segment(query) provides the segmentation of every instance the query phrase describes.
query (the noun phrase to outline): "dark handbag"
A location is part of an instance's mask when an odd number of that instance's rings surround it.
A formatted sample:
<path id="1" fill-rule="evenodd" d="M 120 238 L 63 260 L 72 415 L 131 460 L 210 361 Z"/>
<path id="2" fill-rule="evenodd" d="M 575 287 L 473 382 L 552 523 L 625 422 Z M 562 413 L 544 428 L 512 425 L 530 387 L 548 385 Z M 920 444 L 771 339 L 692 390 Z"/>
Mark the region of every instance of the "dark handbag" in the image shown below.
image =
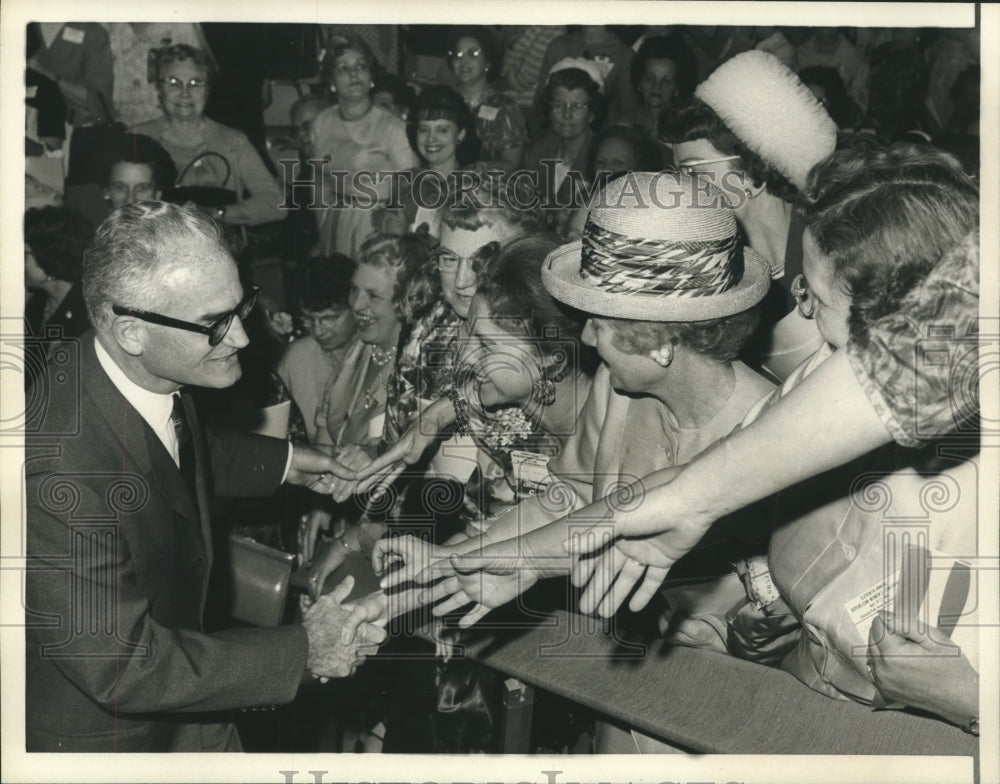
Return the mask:
<path id="1" fill-rule="evenodd" d="M 230 538 L 230 563 L 232 579 L 232 617 L 240 622 L 256 626 L 275 626 L 281 622 L 284 612 L 294 556 L 259 543 L 250 538 L 233 534 Z"/>
<path id="2" fill-rule="evenodd" d="M 216 152 L 207 152 L 198 156 L 185 167 L 178 178 L 177 184 L 165 194 L 166 200 L 177 203 L 192 202 L 199 206 L 211 209 L 232 205 L 238 201 L 238 194 L 227 186 L 231 177 L 231 167 L 225 156 Z"/>

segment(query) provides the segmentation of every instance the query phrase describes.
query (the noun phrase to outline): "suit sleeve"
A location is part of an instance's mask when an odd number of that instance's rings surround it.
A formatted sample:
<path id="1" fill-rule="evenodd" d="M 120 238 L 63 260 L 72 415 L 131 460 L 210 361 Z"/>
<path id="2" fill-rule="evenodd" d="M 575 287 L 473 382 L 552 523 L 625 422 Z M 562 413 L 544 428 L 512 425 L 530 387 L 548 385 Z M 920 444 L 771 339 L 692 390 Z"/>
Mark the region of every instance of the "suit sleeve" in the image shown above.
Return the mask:
<path id="1" fill-rule="evenodd" d="M 304 671 L 308 648 L 305 630 L 298 625 L 261 629 L 241 629 L 209 634 L 198 632 L 196 616 L 169 627 L 154 618 L 170 612 L 170 597 L 153 593 L 138 577 L 137 558 L 170 559 L 169 569 L 192 569 L 190 564 L 150 546 L 143 557 L 131 551 L 130 535 L 142 535 L 148 540 L 155 525 L 167 530 L 180 523 L 167 508 L 162 508 L 141 475 L 124 473 L 64 473 L 32 470 L 27 479 L 28 546 L 29 560 L 26 599 L 29 640 L 37 642 L 37 655 L 47 658 L 82 692 L 109 711 L 123 713 L 215 711 L 253 705 L 285 703 L 294 697 Z M 180 611 L 195 616 L 197 606 Z"/>
<path id="2" fill-rule="evenodd" d="M 253 434 L 209 429 L 206 434 L 211 461 L 215 495 L 227 497 L 266 497 L 272 495 L 281 484 L 288 457 L 289 444 L 286 440 Z"/>

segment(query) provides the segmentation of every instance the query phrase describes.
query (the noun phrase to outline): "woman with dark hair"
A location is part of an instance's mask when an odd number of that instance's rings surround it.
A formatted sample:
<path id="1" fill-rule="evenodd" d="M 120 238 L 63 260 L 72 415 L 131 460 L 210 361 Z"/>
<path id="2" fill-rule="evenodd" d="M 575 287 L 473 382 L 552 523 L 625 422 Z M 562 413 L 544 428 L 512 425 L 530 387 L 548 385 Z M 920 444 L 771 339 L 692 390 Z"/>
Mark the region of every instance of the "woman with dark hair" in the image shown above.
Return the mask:
<path id="1" fill-rule="evenodd" d="M 93 237 L 93 229 L 87 220 L 65 207 L 48 206 L 26 210 L 24 221 L 24 278 L 27 296 L 24 315 L 26 337 L 33 337 L 25 343 L 25 388 L 42 375 L 49 351 L 63 339 L 78 338 L 90 329 L 90 322 L 79 281 L 85 252 Z"/>
<path id="2" fill-rule="evenodd" d="M 774 56 L 760 51 L 748 51 L 731 58 L 699 85 L 691 101 L 664 114 L 660 126 L 661 139 L 672 145 L 676 165 L 683 171 L 696 172 L 700 178 L 709 178 L 728 195 L 750 246 L 769 262 L 774 283 L 765 302 L 760 333 L 748 349 L 747 360 L 781 380 L 821 343 L 814 327 L 797 315 L 789 284 L 801 270 L 803 225 L 792 207 L 812 167 L 833 153 L 836 143 L 836 125 L 810 90 Z"/>
<path id="3" fill-rule="evenodd" d="M 78 337 L 89 329 L 90 324 L 79 286 L 80 275 L 85 252 L 93 237 L 93 230 L 86 220 L 68 208 L 51 206 L 26 211 L 24 221 L 25 254 L 25 286 L 31 295 L 25 306 L 26 327 L 29 334 L 42 336 L 50 328 L 58 327 L 63 337 Z"/>
<path id="4" fill-rule="evenodd" d="M 467 166 L 476 160 L 478 143 L 473 116 L 463 98 L 451 88 L 443 86 L 430 86 L 421 92 L 407 122 L 407 135 L 412 148 L 417 152 L 424 169 L 432 169 L 446 176 L 459 167 Z"/>
<path id="5" fill-rule="evenodd" d="M 141 201 L 159 200 L 165 192 L 171 190 L 177 178 L 177 170 L 169 153 L 150 136 L 126 133 L 117 142 L 110 156 L 110 166 L 107 173 L 105 199 L 112 210 Z"/>
<path id="6" fill-rule="evenodd" d="M 309 443 L 317 442 L 319 428 L 327 426 L 325 421 L 317 423 L 317 413 L 324 393 L 340 372 L 356 338 L 356 326 L 348 300 L 355 263 L 344 255 L 306 259 L 299 265 L 294 286 L 294 296 L 299 318 L 307 334 L 288 345 L 275 369 L 303 417 Z"/>
<path id="7" fill-rule="evenodd" d="M 588 168 L 594 154 L 595 130 L 603 123 L 606 107 L 603 92 L 603 78 L 599 69 L 589 61 L 568 59 L 555 64 L 541 97 L 546 113 L 546 134 L 527 151 L 524 167 L 534 173 L 539 194 L 551 222 L 557 226 L 566 221 L 574 209 L 585 205 L 579 203 L 579 187 L 589 184 L 593 172 Z"/>
<path id="8" fill-rule="evenodd" d="M 479 144 L 475 130 L 475 121 L 464 100 L 455 90 L 445 86 L 429 86 L 422 91 L 408 118 L 406 128 L 410 145 L 420 158 L 420 167 L 412 171 L 412 178 L 404 185 L 401 195 L 402 209 L 385 208 L 385 214 L 373 219 L 381 232 L 400 233 L 417 228 L 427 222 L 430 235 L 439 236 L 440 212 L 454 188 L 453 173 L 475 161 Z"/>
<path id="9" fill-rule="evenodd" d="M 507 172 L 519 168 L 528 140 L 528 132 L 524 117 L 518 104 L 490 87 L 501 76 L 502 50 L 498 36 L 486 26 L 465 26 L 454 29 L 449 37 L 448 50 L 448 64 L 455 78 L 455 86 L 475 116 L 477 134 L 482 146 L 478 154 L 480 160 L 503 161 Z"/>
<path id="10" fill-rule="evenodd" d="M 631 84 L 639 100 L 638 107 L 629 115 L 615 118 L 615 122 L 634 126 L 659 145 L 658 124 L 661 114 L 670 109 L 676 99 L 686 99 L 694 90 L 696 79 L 696 65 L 693 54 L 678 32 L 665 36 L 655 36 L 644 39 L 630 65 Z M 657 169 L 671 161 L 672 157 L 668 148 L 661 147 L 663 159 Z"/>
<path id="11" fill-rule="evenodd" d="M 281 219 L 282 189 L 265 165 L 256 149 L 242 132 L 205 117 L 204 111 L 215 75 L 212 62 L 201 50 L 187 45 L 179 44 L 156 50 L 152 69 L 165 116 L 137 126 L 136 132 L 151 137 L 166 149 L 179 172 L 171 199 L 191 201 L 211 211 L 218 220 L 231 225 L 256 225 Z"/>
<path id="12" fill-rule="evenodd" d="M 380 172 L 406 172 L 416 165 L 417 159 L 408 142 L 404 123 L 395 115 L 372 101 L 374 58 L 367 44 L 359 37 L 338 35 L 330 39 L 321 66 L 322 76 L 329 90 L 336 96 L 337 104 L 319 112 L 312 122 L 312 139 L 315 156 L 326 159 L 324 201 L 331 207 L 323 211 L 320 221 L 320 253 L 325 256 L 337 251 L 355 259 L 362 244 L 375 230 L 372 221 L 376 205 L 388 201 L 393 185 L 390 178 L 378 179 Z"/>
<path id="13" fill-rule="evenodd" d="M 579 343 L 585 320 L 581 313 L 560 304 L 547 293 L 541 283 L 541 260 L 560 244 L 554 236 L 542 234 L 530 234 L 504 244 L 494 260 L 487 261 L 478 278 L 477 290 L 459 341 L 451 400 L 456 412 L 458 430 L 472 436 L 481 453 L 478 475 L 472 480 L 466 497 L 472 501 L 470 522 L 476 527 L 544 486 L 537 467 L 561 452 L 563 445 L 573 432 L 597 362 L 593 352 Z M 538 455 L 531 460 L 524 453 Z"/>

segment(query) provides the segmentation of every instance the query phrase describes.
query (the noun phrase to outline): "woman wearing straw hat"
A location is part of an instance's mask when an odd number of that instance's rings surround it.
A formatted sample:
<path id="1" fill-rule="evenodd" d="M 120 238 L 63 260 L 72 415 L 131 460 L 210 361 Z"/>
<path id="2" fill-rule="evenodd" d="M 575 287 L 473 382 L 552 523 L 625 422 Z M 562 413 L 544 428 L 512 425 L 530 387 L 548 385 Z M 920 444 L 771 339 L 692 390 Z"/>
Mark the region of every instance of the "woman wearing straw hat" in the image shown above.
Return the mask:
<path id="1" fill-rule="evenodd" d="M 696 88 L 694 100 L 663 115 L 660 126 L 661 140 L 672 144 L 675 161 L 682 171 L 695 172 L 721 186 L 731 196 L 736 215 L 750 245 L 768 262 L 775 284 L 763 308 L 761 338 L 751 345 L 751 360 L 781 380 L 822 343 L 815 326 L 796 314 L 790 283 L 801 272 L 803 226 L 792 208 L 811 168 L 828 157 L 836 146 L 836 125 L 806 85 L 774 56 L 760 51 L 748 51 L 727 60 Z"/>
<path id="2" fill-rule="evenodd" d="M 506 567 L 476 571 L 484 562 L 452 561 L 457 573 L 431 587 L 426 598 L 443 601 L 433 608 L 436 615 L 476 602 L 461 622 L 467 626 L 532 585 L 539 577 L 555 575 L 530 561 L 509 572 L 512 554 L 561 555 L 560 528 L 543 526 L 588 500 L 612 494 L 621 483 L 659 469 L 686 463 L 732 429 L 771 384 L 734 358 L 757 325 L 758 305 L 767 293 L 770 278 L 765 261 L 739 241 L 734 215 L 725 196 L 711 185 L 699 193 L 694 178 L 678 173 L 634 173 L 609 183 L 592 210 L 582 238 L 550 253 L 541 272 L 544 285 L 554 298 L 589 315 L 582 339 L 596 348 L 602 360 L 574 432 L 561 454 L 547 466 L 554 480 L 546 491 L 519 504 L 519 514 L 501 517 L 485 532 L 486 543 L 497 543 L 475 555 L 502 556 Z M 741 596 L 738 581 L 718 587 L 713 580 L 713 592 L 683 603 L 672 594 L 671 640 L 720 648 L 719 617 Z M 471 554 L 483 542 L 474 540 L 451 548 L 404 548 L 401 543 L 383 542 L 376 550 L 376 564 L 403 559 L 406 565 L 385 579 L 386 586 L 416 578 L 429 564 L 455 554 Z M 427 575 L 440 576 L 437 564 Z"/>

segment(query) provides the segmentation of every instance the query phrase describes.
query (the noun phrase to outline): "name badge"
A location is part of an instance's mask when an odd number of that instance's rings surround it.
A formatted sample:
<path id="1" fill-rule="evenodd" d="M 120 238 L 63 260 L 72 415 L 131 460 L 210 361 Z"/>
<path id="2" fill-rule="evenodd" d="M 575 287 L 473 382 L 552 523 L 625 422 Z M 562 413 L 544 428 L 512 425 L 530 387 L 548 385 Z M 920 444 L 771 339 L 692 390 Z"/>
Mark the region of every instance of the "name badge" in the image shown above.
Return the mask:
<path id="1" fill-rule="evenodd" d="M 480 105 L 478 110 L 477 117 L 486 121 L 493 121 L 498 116 L 499 110 L 497 107 L 485 105 Z"/>
<path id="2" fill-rule="evenodd" d="M 549 457 L 544 455 L 514 449 L 510 454 L 515 480 L 519 489 L 524 492 L 532 493 L 547 486 L 552 482 L 552 478 L 547 468 Z"/>
<path id="3" fill-rule="evenodd" d="M 85 38 L 85 31 L 66 26 L 63 30 L 62 38 L 68 42 L 78 45 L 83 43 Z"/>

